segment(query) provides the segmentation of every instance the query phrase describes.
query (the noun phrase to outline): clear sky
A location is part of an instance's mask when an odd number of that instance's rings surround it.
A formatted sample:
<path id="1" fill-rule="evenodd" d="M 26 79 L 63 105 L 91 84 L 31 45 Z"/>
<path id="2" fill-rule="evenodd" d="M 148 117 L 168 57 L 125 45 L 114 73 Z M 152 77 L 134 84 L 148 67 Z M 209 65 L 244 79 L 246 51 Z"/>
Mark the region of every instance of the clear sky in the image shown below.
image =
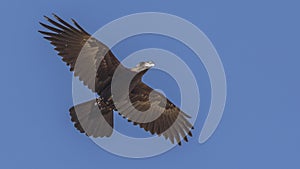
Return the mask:
<path id="1" fill-rule="evenodd" d="M 1 82 L 1 113 L 0 168 L 27 168 L 62 169 L 71 168 L 75 169 L 122 168 L 176 168 L 235 169 L 272 168 L 300 168 L 300 122 L 300 59 L 299 44 L 300 34 L 299 9 L 300 3 L 295 0 L 278 1 L 264 0 L 240 1 L 236 0 L 203 2 L 199 1 L 111 1 L 23 1 L 2 1 L 0 6 L 1 32 L 1 64 L 0 68 Z M 201 97 L 200 114 L 195 125 L 194 136 L 190 141 L 159 156 L 143 159 L 130 159 L 117 156 L 107 152 L 96 145 L 88 138 L 76 131 L 70 121 L 68 110 L 72 105 L 72 75 L 53 49 L 37 31 L 43 28 L 37 23 L 44 20 L 43 15 L 57 14 L 65 19 L 74 18 L 90 33 L 95 32 L 98 28 L 115 19 L 132 13 L 149 11 L 170 13 L 186 19 L 201 29 L 211 40 L 219 53 L 226 72 L 228 89 L 227 103 L 222 121 L 213 136 L 204 144 L 198 144 L 198 137 L 209 107 L 210 93 L 208 76 L 203 66 L 184 45 L 171 39 L 153 36 L 139 36 L 123 41 L 112 50 L 121 60 L 134 51 L 150 47 L 161 48 L 172 51 L 188 63 L 192 69 L 199 68 L 196 77 L 200 87 Z M 154 79 L 156 71 L 149 71 L 145 78 L 149 85 L 162 88 L 170 99 L 180 104 L 179 94 L 172 78 L 162 75 L 165 81 Z M 130 135 L 149 136 L 116 116 L 116 129 Z"/>

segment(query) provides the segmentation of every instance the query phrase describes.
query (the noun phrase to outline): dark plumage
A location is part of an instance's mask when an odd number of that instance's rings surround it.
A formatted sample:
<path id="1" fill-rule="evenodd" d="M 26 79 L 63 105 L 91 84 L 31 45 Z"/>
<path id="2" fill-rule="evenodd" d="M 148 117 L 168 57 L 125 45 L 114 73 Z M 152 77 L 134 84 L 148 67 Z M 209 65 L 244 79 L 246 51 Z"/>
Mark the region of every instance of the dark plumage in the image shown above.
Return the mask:
<path id="1" fill-rule="evenodd" d="M 187 135 L 192 136 L 191 132 L 192 126 L 188 120 L 189 116 L 183 112 L 164 96 L 147 85 L 142 82 L 142 76 L 155 64 L 151 62 L 141 62 L 136 67 L 129 69 L 124 67 L 114 55 L 110 49 L 106 45 L 94 38 L 82 28 L 81 28 L 77 22 L 72 19 L 75 27 L 66 22 L 54 14 L 56 21 L 45 16 L 46 20 L 53 25 L 50 26 L 43 23 L 39 23 L 49 31 L 40 31 L 51 44 L 55 46 L 55 49 L 62 58 L 63 61 L 70 67 L 70 71 L 74 71 L 74 76 L 78 76 L 81 81 L 90 89 L 99 95 L 99 98 L 73 106 L 70 110 L 71 119 L 75 126 L 80 132 L 92 137 L 110 137 L 113 131 L 113 110 L 118 111 L 119 114 L 135 125 L 138 125 L 153 134 L 162 135 L 173 143 L 176 142 L 181 146 L 181 138 L 188 142 Z M 111 89 L 113 75 L 119 65 L 119 67 L 121 73 L 120 77 L 135 75 L 129 87 L 129 99 L 119 99 L 118 103 L 114 102 Z M 140 121 L 149 117 L 145 116 L 153 116 L 156 112 L 155 110 L 163 112 L 156 117 L 153 121 L 144 121 Z M 151 112 L 146 112 L 148 114 L 138 113 L 147 111 L 150 107 L 152 102 Z M 149 96 L 151 92 L 152 101 L 150 104 Z M 129 105 L 133 105 L 136 110 L 132 110 Z"/>

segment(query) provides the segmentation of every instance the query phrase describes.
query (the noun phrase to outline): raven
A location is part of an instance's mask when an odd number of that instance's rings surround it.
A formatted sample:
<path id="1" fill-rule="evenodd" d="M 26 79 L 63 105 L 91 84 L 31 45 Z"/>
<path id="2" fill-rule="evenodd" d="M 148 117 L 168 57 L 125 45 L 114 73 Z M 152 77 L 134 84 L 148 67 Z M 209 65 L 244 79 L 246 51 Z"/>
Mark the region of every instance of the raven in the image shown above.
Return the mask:
<path id="1" fill-rule="evenodd" d="M 49 40 L 64 62 L 70 67 L 70 71 L 74 71 L 74 76 L 78 77 L 87 87 L 99 96 L 95 99 L 74 106 L 69 109 L 71 120 L 76 128 L 82 133 L 84 133 L 88 136 L 99 137 L 108 137 L 112 135 L 114 123 L 113 118 L 113 112 L 117 111 L 121 116 L 134 124 L 139 126 L 152 134 L 162 135 L 173 143 L 175 142 L 180 146 L 182 138 L 187 142 L 187 135 L 192 136 L 191 130 L 194 126 L 187 120 L 191 117 L 177 107 L 168 99 L 164 95 L 145 84 L 142 80 L 143 75 L 152 67 L 155 65 L 152 61 L 138 63 L 136 67 L 130 68 L 123 66 L 108 47 L 85 31 L 75 20 L 71 19 L 74 25 L 73 26 L 54 14 L 53 15 L 56 20 L 43 16 L 51 24 L 40 23 L 48 31 L 38 31 L 43 34 L 45 39 Z M 128 89 L 123 90 L 121 85 L 116 85 L 119 90 L 118 95 L 119 99 L 114 99 L 112 92 L 112 83 L 116 71 L 121 72 L 116 78 L 133 77 Z"/>

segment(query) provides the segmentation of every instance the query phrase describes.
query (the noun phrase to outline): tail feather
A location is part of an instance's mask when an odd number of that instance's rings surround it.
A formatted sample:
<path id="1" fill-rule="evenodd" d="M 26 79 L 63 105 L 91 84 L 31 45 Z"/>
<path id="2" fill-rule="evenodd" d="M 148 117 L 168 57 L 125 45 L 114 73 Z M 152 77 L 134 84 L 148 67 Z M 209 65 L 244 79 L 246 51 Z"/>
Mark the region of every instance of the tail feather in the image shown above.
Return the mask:
<path id="1" fill-rule="evenodd" d="M 110 137 L 113 131 L 113 111 L 109 106 L 105 107 L 99 107 L 96 101 L 97 100 L 90 100 L 92 101 L 85 102 L 72 107 L 69 110 L 71 118 L 71 121 L 75 123 L 74 124 L 75 128 L 79 130 L 81 133 L 85 133 L 87 136 L 100 137 Z"/>

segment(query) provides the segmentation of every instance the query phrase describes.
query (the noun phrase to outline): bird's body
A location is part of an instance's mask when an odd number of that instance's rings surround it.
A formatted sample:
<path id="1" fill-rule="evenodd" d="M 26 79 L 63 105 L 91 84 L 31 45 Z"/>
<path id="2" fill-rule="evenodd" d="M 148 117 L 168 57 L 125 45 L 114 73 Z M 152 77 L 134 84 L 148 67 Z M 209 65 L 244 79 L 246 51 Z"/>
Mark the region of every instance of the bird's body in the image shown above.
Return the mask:
<path id="1" fill-rule="evenodd" d="M 73 20 L 75 27 L 62 20 L 59 16 L 53 15 L 59 22 L 53 20 L 47 17 L 45 17 L 54 27 L 42 23 L 40 24 L 52 32 L 38 31 L 45 35 L 46 39 L 50 41 L 55 47 L 64 62 L 70 66 L 70 70 L 74 72 L 74 76 L 78 76 L 81 81 L 90 89 L 99 95 L 99 98 L 83 103 L 74 106 L 70 108 L 70 115 L 75 127 L 81 132 L 89 136 L 98 137 L 109 137 L 113 131 L 113 112 L 116 111 L 122 116 L 135 125 L 138 125 L 153 134 L 162 135 L 167 139 L 174 143 L 174 139 L 180 146 L 182 138 L 187 142 L 187 135 L 193 136 L 190 131 L 193 127 L 188 120 L 189 116 L 182 111 L 163 95 L 142 82 L 142 77 L 150 68 L 154 66 L 154 62 L 142 62 L 133 68 L 127 68 L 122 65 L 107 46 L 90 35 Z M 124 82 L 129 79 L 132 79 L 127 86 L 120 82 Z M 115 78 L 118 83 L 113 83 Z"/>

